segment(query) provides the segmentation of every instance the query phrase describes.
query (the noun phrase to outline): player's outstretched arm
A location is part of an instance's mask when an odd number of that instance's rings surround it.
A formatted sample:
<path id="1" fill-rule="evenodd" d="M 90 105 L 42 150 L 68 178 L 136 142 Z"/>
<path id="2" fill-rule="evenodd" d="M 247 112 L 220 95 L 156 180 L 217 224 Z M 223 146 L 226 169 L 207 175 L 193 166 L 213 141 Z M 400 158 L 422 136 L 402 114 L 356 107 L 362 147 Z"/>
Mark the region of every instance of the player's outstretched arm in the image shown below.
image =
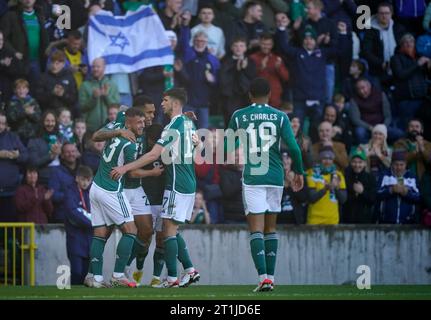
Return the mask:
<path id="1" fill-rule="evenodd" d="M 151 151 L 147 153 L 138 159 L 126 165 L 119 167 L 114 167 L 110 174 L 111 178 L 115 180 L 119 180 L 126 172 L 138 169 L 147 165 L 157 160 L 160 156 L 161 155 L 164 148 L 160 145 L 156 144 Z"/>
<path id="2" fill-rule="evenodd" d="M 93 134 L 92 139 L 95 142 L 99 142 L 106 141 L 113 138 L 118 137 L 122 137 L 134 143 L 136 142 L 136 137 L 133 132 L 127 129 L 111 129 L 113 130 L 103 128 L 97 131 Z"/>

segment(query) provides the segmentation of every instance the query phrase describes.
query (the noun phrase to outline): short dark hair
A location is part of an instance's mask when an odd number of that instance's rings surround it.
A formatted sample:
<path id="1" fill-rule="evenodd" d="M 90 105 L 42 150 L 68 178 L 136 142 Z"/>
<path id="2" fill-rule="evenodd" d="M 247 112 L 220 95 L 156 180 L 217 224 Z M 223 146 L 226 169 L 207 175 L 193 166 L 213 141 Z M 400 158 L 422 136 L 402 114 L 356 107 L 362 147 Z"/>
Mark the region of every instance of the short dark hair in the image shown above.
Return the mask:
<path id="1" fill-rule="evenodd" d="M 200 13 L 202 9 L 210 9 L 214 12 L 215 10 L 213 5 L 209 3 L 206 3 L 202 4 L 199 8 L 199 13 Z"/>
<path id="2" fill-rule="evenodd" d="M 69 145 L 72 145 L 76 147 L 76 144 L 68 141 L 67 141 L 63 143 L 61 147 L 61 152 L 63 152 L 64 148 Z"/>
<path id="3" fill-rule="evenodd" d="M 248 42 L 246 38 L 242 36 L 237 36 L 235 37 L 234 37 L 230 44 L 233 45 L 235 43 L 240 42 L 244 42 L 246 45 L 247 43 Z"/>
<path id="4" fill-rule="evenodd" d="M 30 164 L 29 164 L 25 167 L 25 171 L 26 173 L 29 172 L 35 172 L 39 173 L 39 170 L 37 166 Z"/>
<path id="5" fill-rule="evenodd" d="M 160 138 L 164 128 L 163 127 L 162 125 L 155 123 L 150 126 L 146 128 L 146 133 L 147 139 L 151 140 L 156 141 Z"/>
<path id="6" fill-rule="evenodd" d="M 384 1 L 380 3 L 379 3 L 377 7 L 377 13 L 381 7 L 388 7 L 390 10 L 392 14 L 394 11 L 393 5 L 390 2 Z"/>
<path id="7" fill-rule="evenodd" d="M 270 33 L 264 32 L 266 33 L 262 33 L 259 37 L 260 40 L 272 40 L 274 41 L 273 37 Z"/>
<path id="8" fill-rule="evenodd" d="M 133 106 L 136 107 L 140 106 L 139 107 L 149 104 L 154 104 L 153 100 L 148 96 L 144 95 L 139 95 L 135 97 L 134 96 L 133 102 Z"/>
<path id="9" fill-rule="evenodd" d="M 262 78 L 255 78 L 250 85 L 249 92 L 252 97 L 256 98 L 265 97 L 269 95 L 271 90 L 270 91 L 270 86 L 268 81 L 266 79 Z"/>
<path id="10" fill-rule="evenodd" d="M 93 176 L 93 172 L 91 168 L 87 166 L 82 165 L 78 167 L 76 174 L 77 177 L 92 178 Z"/>
<path id="11" fill-rule="evenodd" d="M 82 39 L 83 37 L 80 31 L 78 30 L 72 30 L 67 33 L 67 38 L 72 38 L 76 40 Z"/>
<path id="12" fill-rule="evenodd" d="M 173 88 L 164 92 L 163 97 L 167 97 L 167 96 L 177 100 L 182 104 L 180 105 L 184 106 L 187 102 L 187 93 L 185 89 L 183 88 Z"/>
<path id="13" fill-rule="evenodd" d="M 424 125 L 422 120 L 416 117 L 411 119 L 408 121 L 408 125 L 409 124 L 414 121 L 417 122 L 419 122 L 423 131 L 424 127 Z"/>
<path id="14" fill-rule="evenodd" d="M 360 82 L 362 81 L 367 82 L 371 84 L 371 82 L 368 78 L 364 77 L 359 77 L 355 82 L 355 86 Z"/>
<path id="15" fill-rule="evenodd" d="M 141 109 L 134 107 L 127 109 L 125 113 L 126 117 L 130 118 L 139 117 L 143 117 L 145 116 L 143 111 Z"/>

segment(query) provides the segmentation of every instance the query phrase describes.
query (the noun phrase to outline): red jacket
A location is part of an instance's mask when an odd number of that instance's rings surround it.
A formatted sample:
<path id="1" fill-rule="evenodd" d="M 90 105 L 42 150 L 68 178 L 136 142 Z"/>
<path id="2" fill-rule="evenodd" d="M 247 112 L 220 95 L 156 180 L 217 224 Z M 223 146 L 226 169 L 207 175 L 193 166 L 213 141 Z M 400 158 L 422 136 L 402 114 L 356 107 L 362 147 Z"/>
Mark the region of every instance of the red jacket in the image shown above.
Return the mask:
<path id="1" fill-rule="evenodd" d="M 37 224 L 44 224 L 48 223 L 48 217 L 52 216 L 53 210 L 53 205 L 51 200 L 45 200 L 44 197 L 46 191 L 47 191 L 45 187 L 41 185 L 37 185 L 35 189 L 28 185 L 21 185 L 17 190 L 15 196 L 15 204 L 18 217 L 20 222 L 33 222 Z"/>
<path id="2" fill-rule="evenodd" d="M 264 69 L 262 65 L 262 62 L 266 55 L 261 52 L 256 52 L 249 57 L 255 62 L 257 70 L 257 76 L 262 77 L 269 81 L 271 89 L 271 95 L 269 103 L 271 106 L 279 108 L 281 105 L 281 98 L 283 91 L 283 82 L 287 82 L 289 78 L 289 73 L 282 60 L 280 67 L 276 68 L 276 63 L 279 57 L 281 60 L 281 57 L 275 54 L 271 53 L 269 56 L 268 61 Z"/>

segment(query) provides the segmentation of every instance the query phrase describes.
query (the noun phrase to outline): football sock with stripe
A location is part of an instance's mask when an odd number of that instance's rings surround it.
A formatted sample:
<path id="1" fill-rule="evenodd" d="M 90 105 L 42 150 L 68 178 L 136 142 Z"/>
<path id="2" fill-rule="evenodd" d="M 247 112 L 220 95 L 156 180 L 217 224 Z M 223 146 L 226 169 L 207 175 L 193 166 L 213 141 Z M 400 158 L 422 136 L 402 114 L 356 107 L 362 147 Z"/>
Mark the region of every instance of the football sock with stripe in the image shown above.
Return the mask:
<path id="1" fill-rule="evenodd" d="M 136 237 L 134 234 L 131 234 L 125 233 L 121 238 L 117 246 L 116 257 L 114 272 L 115 273 L 119 274 L 124 272 L 125 267 L 130 257 Z"/>
<path id="2" fill-rule="evenodd" d="M 190 269 L 193 268 L 193 264 L 190 257 L 186 243 L 184 239 L 180 233 L 177 233 L 176 238 L 177 238 L 178 246 L 178 260 L 182 263 L 184 270 Z"/>
<path id="3" fill-rule="evenodd" d="M 255 232 L 250 234 L 250 241 L 251 253 L 255 266 L 256 270 L 257 268 L 258 275 L 266 275 L 267 271 L 266 269 L 265 252 L 264 238 L 263 233 L 259 232 Z"/>
<path id="4" fill-rule="evenodd" d="M 103 275 L 103 255 L 106 242 L 106 239 L 99 237 L 93 236 L 90 251 L 90 263 L 89 272 L 93 273 L 96 276 L 102 277 Z"/>
<path id="5" fill-rule="evenodd" d="M 145 259 L 147 257 L 149 249 L 148 247 L 141 239 L 137 238 L 136 239 L 135 243 L 136 257 L 136 266 L 138 270 L 142 270 L 144 265 Z"/>
<path id="6" fill-rule="evenodd" d="M 274 277 L 276 261 L 277 256 L 278 242 L 278 237 L 277 233 L 267 233 L 269 234 L 265 234 L 264 239 L 265 246 L 266 264 L 266 269 L 268 277 L 273 281 L 274 281 Z"/>
<path id="7" fill-rule="evenodd" d="M 168 276 L 172 278 L 176 278 L 177 276 L 177 264 L 178 248 L 178 244 L 177 237 L 176 236 L 173 236 L 165 238 L 164 242 L 165 248 L 165 257 L 166 265 L 168 272 Z"/>
<path id="8" fill-rule="evenodd" d="M 165 261 L 164 258 L 164 249 L 162 248 L 156 247 L 153 257 L 153 276 L 158 277 L 160 277 L 162 272 Z"/>

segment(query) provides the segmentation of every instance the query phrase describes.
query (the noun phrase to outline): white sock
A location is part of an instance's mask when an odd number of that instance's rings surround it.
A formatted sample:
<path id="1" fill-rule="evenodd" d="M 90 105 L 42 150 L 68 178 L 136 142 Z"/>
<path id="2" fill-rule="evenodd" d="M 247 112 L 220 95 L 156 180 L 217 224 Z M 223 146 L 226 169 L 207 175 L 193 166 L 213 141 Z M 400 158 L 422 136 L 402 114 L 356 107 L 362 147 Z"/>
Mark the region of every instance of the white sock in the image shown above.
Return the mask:
<path id="1" fill-rule="evenodd" d="M 195 269 L 194 267 L 192 267 L 185 269 L 185 272 L 188 273 L 192 273 L 196 270 Z"/>
<path id="2" fill-rule="evenodd" d="M 120 273 L 114 272 L 113 275 L 113 277 L 117 279 L 123 277 L 124 275 L 124 273 Z"/>
<path id="3" fill-rule="evenodd" d="M 103 276 L 101 275 L 94 275 L 94 280 L 98 282 L 103 282 Z"/>
<path id="4" fill-rule="evenodd" d="M 155 279 L 160 280 L 160 277 L 152 275 L 154 276 L 151 278 Z"/>
<path id="5" fill-rule="evenodd" d="M 95 276 L 91 273 L 88 273 L 86 276 L 86 278 L 90 278 Z"/>
<path id="6" fill-rule="evenodd" d="M 167 278 L 168 282 L 173 282 L 177 281 L 177 277 L 172 277 L 168 276 Z"/>
<path id="7" fill-rule="evenodd" d="M 263 275 L 259 275 L 259 282 L 261 282 L 268 278 L 267 274 L 261 274 Z"/>
<path id="8" fill-rule="evenodd" d="M 275 279 L 274 281 L 274 276 L 272 275 L 268 275 L 268 279 L 272 281 L 274 284 Z"/>

